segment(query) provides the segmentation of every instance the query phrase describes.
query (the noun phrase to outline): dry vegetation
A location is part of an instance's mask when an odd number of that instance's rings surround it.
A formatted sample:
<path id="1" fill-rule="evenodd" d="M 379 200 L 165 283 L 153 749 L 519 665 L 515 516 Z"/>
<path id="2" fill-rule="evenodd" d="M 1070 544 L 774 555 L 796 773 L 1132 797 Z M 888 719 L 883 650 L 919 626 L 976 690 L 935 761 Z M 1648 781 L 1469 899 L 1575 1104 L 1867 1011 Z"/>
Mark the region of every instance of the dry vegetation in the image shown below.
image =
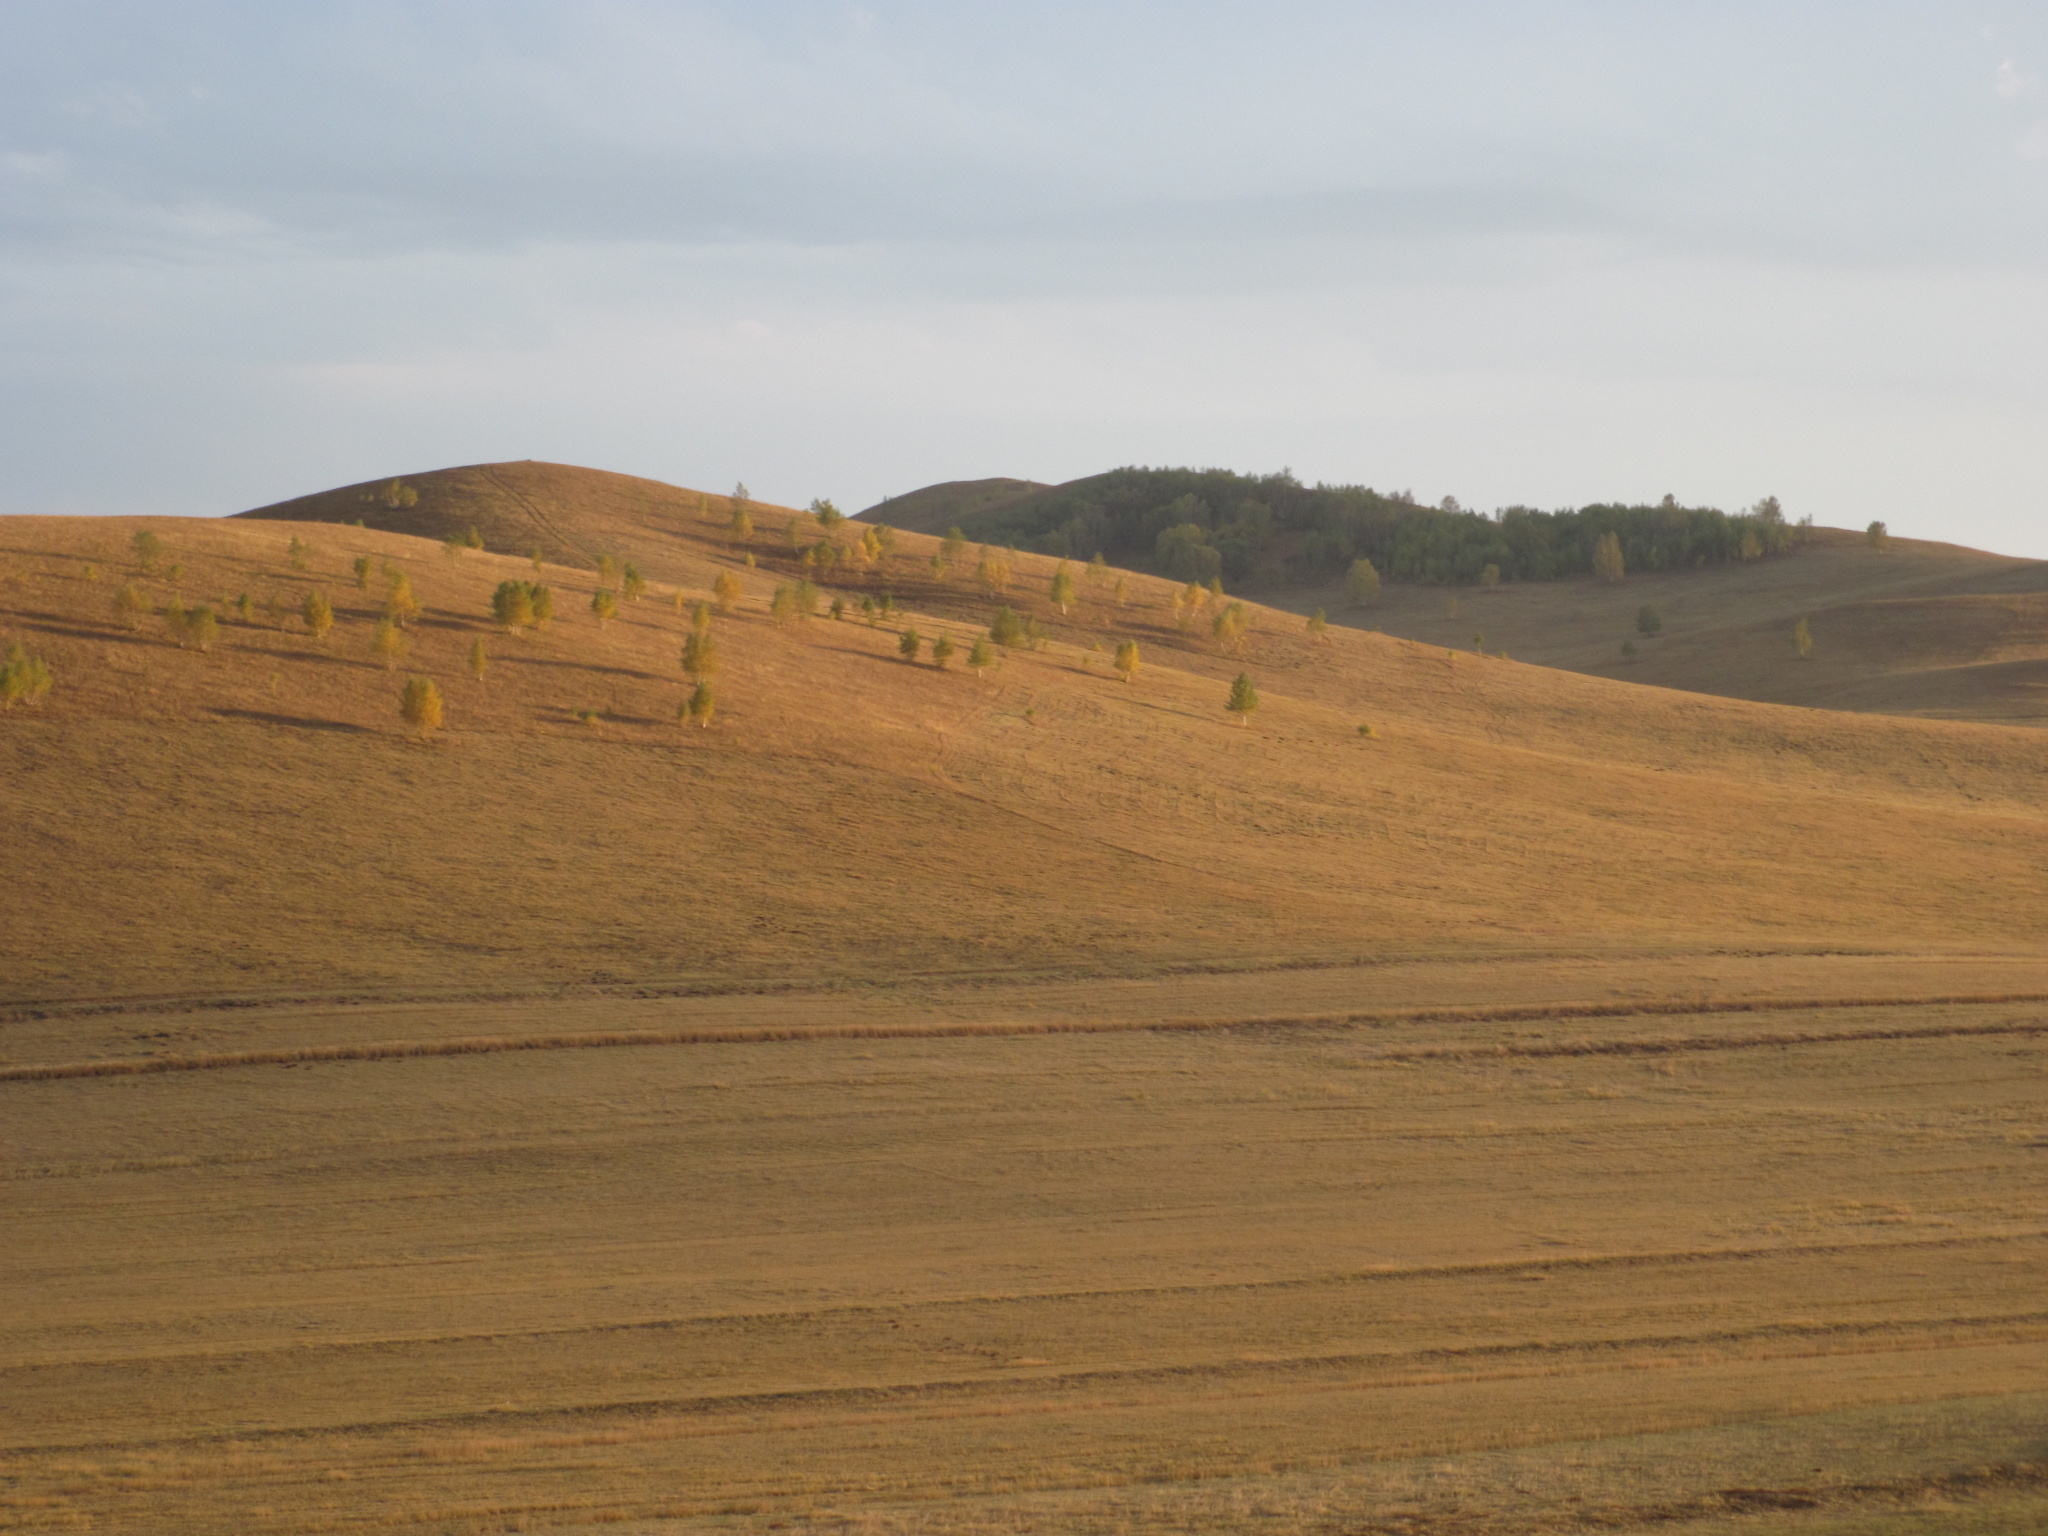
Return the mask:
<path id="1" fill-rule="evenodd" d="M 1252 606 L 1240 641 L 1176 621 L 1167 584 L 1084 576 L 1067 615 L 1051 602 L 1054 562 L 1016 556 L 1003 594 L 977 587 L 972 547 L 939 574 L 929 537 L 807 568 L 769 507 L 737 544 L 726 499 L 553 466 L 505 464 L 309 498 L 333 522 L 8 519 L 0 534 L 0 638 L 45 662 L 53 687 L 0 716 L 10 808 L 0 1076 L 9 1240 L 0 1250 L 0 1529 L 264 1530 L 1521 1531 L 1992 1532 L 2048 1519 L 2043 1067 L 2048 1058 L 2047 736 L 2011 726 L 1814 712 L 1633 686 L 1337 627 L 1316 644 L 1294 616 Z M 722 573 L 744 591 L 713 617 L 715 714 L 681 725 L 683 641 Z M 1049 636 L 979 676 L 961 663 L 1001 602 Z M 553 622 L 508 634 L 492 594 L 513 580 L 550 588 Z M 392 669 L 371 648 L 393 592 L 390 568 L 419 604 Z M 651 589 L 600 627 L 591 599 L 631 562 Z M 407 678 L 432 678 L 446 710 L 437 732 L 400 716 Z M 951 669 L 901 660 L 903 629 L 956 642 Z M 771 594 L 809 576 L 819 616 L 776 624 Z M 164 622 L 172 598 L 218 616 L 206 650 Z M 1240 671 L 1262 701 L 1243 728 L 1223 708 Z M 1145 663 L 1126 683 L 1111 658 L 1132 639 Z"/>

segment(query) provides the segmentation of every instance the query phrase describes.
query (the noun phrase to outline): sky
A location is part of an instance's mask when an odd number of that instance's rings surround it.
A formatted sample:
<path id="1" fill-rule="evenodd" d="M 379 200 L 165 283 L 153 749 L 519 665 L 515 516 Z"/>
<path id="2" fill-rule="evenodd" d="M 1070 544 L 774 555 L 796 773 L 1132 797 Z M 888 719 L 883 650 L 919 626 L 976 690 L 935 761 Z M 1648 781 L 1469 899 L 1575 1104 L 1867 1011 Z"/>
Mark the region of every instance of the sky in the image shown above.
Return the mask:
<path id="1" fill-rule="evenodd" d="M 1224 466 L 1494 507 L 1660 499 L 1736 509 L 1775 494 L 1790 515 L 2048 559 L 2048 9 L 2036 4 L 1302 3 L 630 3 L 0 0 L 0 511 L 219 515 L 335 485 L 469 462 L 548 458 L 798 505 L 823 495 L 851 510 L 937 480 L 1005 475 L 1057 482 L 1123 464 Z"/>

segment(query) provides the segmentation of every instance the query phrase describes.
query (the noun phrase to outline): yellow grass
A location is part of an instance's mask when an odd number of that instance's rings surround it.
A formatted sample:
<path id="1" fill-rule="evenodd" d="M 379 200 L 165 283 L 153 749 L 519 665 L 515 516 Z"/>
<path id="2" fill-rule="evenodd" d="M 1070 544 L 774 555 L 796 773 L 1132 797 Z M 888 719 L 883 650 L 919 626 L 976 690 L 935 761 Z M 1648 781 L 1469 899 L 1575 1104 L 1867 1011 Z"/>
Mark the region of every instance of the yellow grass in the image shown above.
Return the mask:
<path id="1" fill-rule="evenodd" d="M 2042 1084 L 2048 1026 L 2048 736 L 1990 723 L 1835 714 L 1641 687 L 1354 631 L 1312 647 L 1291 616 L 1258 607 L 1243 659 L 1177 630 L 1164 584 L 1132 576 L 1128 608 L 1093 588 L 1065 620 L 1046 601 L 1053 562 L 1019 557 L 1009 599 L 1053 632 L 982 679 L 899 661 L 896 629 L 969 640 L 988 619 L 968 561 L 939 583 L 918 535 L 875 571 L 842 564 L 826 591 L 897 600 L 895 621 L 770 625 L 769 593 L 799 575 L 766 508 L 750 551 L 727 545 L 724 499 L 546 465 L 414 476 L 418 505 L 390 512 L 337 492 L 335 515 L 412 520 L 420 534 L 274 521 L 12 519 L 0 525 L 0 631 L 51 662 L 52 697 L 0 718 L 9 808 L 0 1038 L 7 1237 L 0 1254 L 0 1531 L 649 1530 L 1488 1532 L 1719 1529 L 1788 1532 L 2024 1530 L 2048 1506 Z M 421 745 L 367 641 L 388 584 L 353 585 L 357 557 L 404 567 L 423 606 L 407 665 L 446 695 L 446 729 Z M 674 724 L 687 605 L 730 570 L 747 593 L 717 635 L 719 712 L 708 731 Z M 110 595 L 132 579 L 155 603 L 255 599 L 206 655 L 115 620 Z M 488 622 L 492 587 L 533 576 L 518 535 L 550 529 L 551 628 L 502 636 Z M 598 553 L 636 561 L 655 590 L 601 631 L 587 612 Z M 437 520 L 482 527 L 497 553 L 445 555 Z M 132 570 L 127 539 L 146 524 L 167 546 L 157 576 Z M 312 584 L 337 604 L 324 641 L 292 617 Z M 1264 701 L 1243 729 L 1221 707 L 1240 669 Z M 1147 666 L 1126 685 L 1108 659 L 1128 637 Z"/>

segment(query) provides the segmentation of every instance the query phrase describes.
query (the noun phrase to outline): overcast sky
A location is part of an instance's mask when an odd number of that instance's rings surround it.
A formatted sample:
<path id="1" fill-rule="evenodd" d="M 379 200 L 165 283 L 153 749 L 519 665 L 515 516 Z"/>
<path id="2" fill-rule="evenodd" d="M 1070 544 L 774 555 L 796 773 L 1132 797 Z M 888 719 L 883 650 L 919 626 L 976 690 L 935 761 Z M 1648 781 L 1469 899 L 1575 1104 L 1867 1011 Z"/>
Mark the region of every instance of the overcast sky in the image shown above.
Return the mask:
<path id="1" fill-rule="evenodd" d="M 488 459 L 552 458 L 792 503 L 829 495 L 849 509 L 937 480 L 1002 474 L 1057 481 L 1129 462 L 1278 470 L 1485 507 L 1661 497 L 1735 508 L 1776 493 L 1790 514 L 2048 558 L 2048 10 L 2037 4 L 1065 3 L 386 3 L 0 0 L 0 435 L 7 511 L 223 513 L 353 480 Z"/>

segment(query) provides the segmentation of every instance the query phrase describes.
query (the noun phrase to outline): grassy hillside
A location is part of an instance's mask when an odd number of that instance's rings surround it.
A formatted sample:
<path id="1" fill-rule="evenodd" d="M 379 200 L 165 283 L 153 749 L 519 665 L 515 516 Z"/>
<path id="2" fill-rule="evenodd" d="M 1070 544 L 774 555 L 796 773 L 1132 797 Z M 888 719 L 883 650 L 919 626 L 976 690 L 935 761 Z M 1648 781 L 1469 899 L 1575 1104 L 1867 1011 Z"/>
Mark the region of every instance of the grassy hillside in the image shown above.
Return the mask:
<path id="1" fill-rule="evenodd" d="M 1324 606 L 1333 621 L 1469 651 L 1481 635 L 1485 649 L 1546 666 L 1695 692 L 1813 707 L 2036 726 L 2048 725 L 2048 565 L 1943 544 L 1895 539 L 1880 553 L 1859 533 L 1815 528 L 1795 558 L 1695 571 L 1629 575 L 1618 585 L 1586 580 L 1458 591 L 1388 585 L 1369 606 L 1348 607 L 1340 583 L 1284 595 L 1285 606 L 1305 613 Z M 1792 641 L 1799 620 L 1808 622 L 1812 650 L 1802 659 Z M 1653 637 L 1638 631 L 1643 606 L 1655 608 L 1660 627 Z"/>
<path id="2" fill-rule="evenodd" d="M 414 476 L 411 506 L 331 492 L 293 518 L 0 522 L 0 645 L 47 664 L 51 691 L 0 711 L 9 963 L 0 978 L 0 1168 L 9 1202 L 0 1284 L 0 1531 L 389 1531 L 1242 1532 L 1521 1536 L 1544 1530 L 1918 1536 L 2032 1528 L 2048 1508 L 2040 1456 L 2048 895 L 2048 734 L 1992 724 L 1783 708 L 1513 662 L 1251 605 L 1235 641 L 1156 577 L 1082 574 L 1063 613 L 1049 558 L 939 563 L 933 538 L 799 525 L 769 508 L 735 541 L 725 499 L 552 465 Z M 689 608 L 727 577 L 741 590 L 714 618 L 716 714 L 678 724 Z M 964 655 L 1005 602 L 1043 629 L 977 677 Z M 509 634 L 491 620 L 493 590 L 515 580 L 553 593 L 550 625 Z M 372 644 L 399 572 L 421 608 L 390 666 Z M 651 588 L 599 623 L 597 559 L 636 565 Z M 409 676 L 437 682 L 446 723 L 424 742 L 398 714 Z M 206 650 L 166 622 L 172 599 L 226 614 Z M 819 611 L 778 623 L 773 594 L 809 578 Z M 1243 724 L 1222 707 L 1241 671 L 1261 697 Z M 316 589 L 336 615 L 324 636 L 299 615 Z M 442 545 L 474 523 L 489 549 Z"/>
<path id="3" fill-rule="evenodd" d="M 863 521 L 936 535 L 1027 497 L 1053 488 L 1042 483 L 1002 477 L 966 481 L 945 482 L 885 500 L 856 514 Z"/>
<path id="4" fill-rule="evenodd" d="M 1020 556 L 1004 598 L 977 587 L 964 563 L 935 576 L 931 540 L 908 534 L 872 568 L 851 555 L 820 582 L 849 601 L 849 621 L 771 622 L 769 596 L 804 570 L 779 533 L 729 545 L 722 502 L 606 476 L 547 469 L 577 513 L 545 514 L 565 533 L 639 563 L 656 586 L 603 629 L 589 613 L 594 571 L 548 565 L 559 616 L 544 634 L 501 635 L 489 620 L 493 587 L 536 575 L 527 561 L 370 529 L 262 521 L 10 520 L 1 626 L 55 669 L 51 698 L 10 712 L 0 748 L 44 809 L 13 862 L 11 931 L 33 937 L 6 981 L 16 998 L 184 989 L 499 984 L 507 978 L 723 978 L 1044 965 L 1121 968 L 1459 947 L 1701 943 L 2034 943 L 2048 927 L 2040 736 L 1974 725 L 1819 714 L 1648 689 L 1347 629 L 1312 644 L 1296 617 L 1257 607 L 1241 648 L 1209 639 L 1211 613 L 1176 628 L 1170 583 L 1130 576 L 1121 607 L 1104 579 L 1063 616 L 1047 600 L 1054 561 Z M 719 713 L 711 730 L 680 728 L 682 597 L 702 598 L 727 570 L 745 594 L 717 623 Z M 124 628 L 110 602 L 129 583 L 154 606 L 251 594 L 257 610 L 205 653 L 176 645 L 157 616 Z M 386 579 L 353 585 L 357 557 L 406 570 L 426 609 L 397 671 L 369 651 Z M 1040 618 L 1052 638 L 976 678 L 961 659 L 1003 599 Z M 437 679 L 448 725 L 431 748 L 409 743 L 396 703 L 406 674 Z M 961 653 L 945 673 L 898 659 L 898 630 L 951 635 Z M 1221 706 L 1236 672 L 1251 673 L 1264 704 L 1242 728 Z M 295 614 L 312 586 L 332 599 L 337 628 L 316 642 Z M 129 537 L 148 526 L 168 548 L 154 575 L 134 568 Z M 1118 681 L 1110 653 L 1131 637 L 1147 658 L 1135 683 Z M 471 681 L 464 659 L 480 637 L 492 657 L 486 682 Z M 888 624 L 858 620 L 887 591 L 899 610 Z M 304 572 L 288 566 L 290 538 L 315 545 Z M 204 899 L 165 903 L 166 883 Z"/>

